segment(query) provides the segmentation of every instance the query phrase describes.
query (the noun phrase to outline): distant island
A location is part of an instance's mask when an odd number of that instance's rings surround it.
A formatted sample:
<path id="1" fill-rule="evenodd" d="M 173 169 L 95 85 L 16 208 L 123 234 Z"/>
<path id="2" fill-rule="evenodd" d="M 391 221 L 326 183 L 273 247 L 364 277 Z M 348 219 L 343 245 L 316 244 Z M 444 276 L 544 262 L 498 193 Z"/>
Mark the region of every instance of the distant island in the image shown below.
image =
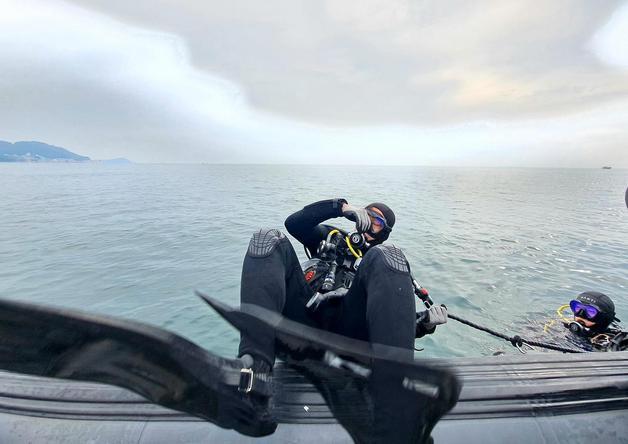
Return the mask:
<path id="1" fill-rule="evenodd" d="M 34 141 L 21 141 L 13 143 L 4 141 L 0 141 L 0 162 L 43 162 L 51 161 L 78 162 L 83 162 L 91 160 L 89 157 L 76 154 L 68 150 L 63 148 Z"/>
<path id="2" fill-rule="evenodd" d="M 36 141 L 20 141 L 13 143 L 0 140 L 0 162 L 95 162 L 111 164 L 125 164 L 132 163 L 128 160 L 123 158 L 119 158 L 108 160 L 93 160 L 88 157 L 77 154 L 63 148 Z"/>

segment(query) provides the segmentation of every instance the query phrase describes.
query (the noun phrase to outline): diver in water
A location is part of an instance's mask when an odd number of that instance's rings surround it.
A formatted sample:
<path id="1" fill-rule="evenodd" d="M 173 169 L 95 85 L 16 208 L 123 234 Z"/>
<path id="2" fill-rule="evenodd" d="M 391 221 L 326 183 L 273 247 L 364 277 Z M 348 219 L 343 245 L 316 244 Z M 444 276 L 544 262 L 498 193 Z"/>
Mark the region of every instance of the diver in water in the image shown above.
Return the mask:
<path id="1" fill-rule="evenodd" d="M 612 300 L 603 293 L 588 291 L 580 294 L 568 304 L 573 314 L 573 319 L 564 319 L 563 324 L 577 337 L 594 351 L 621 351 L 628 350 L 628 332 L 621 330 L 617 323 L 621 321 L 615 317 L 615 306 Z"/>
<path id="2" fill-rule="evenodd" d="M 401 250 L 394 246 L 385 244 L 395 223 L 395 213 L 384 203 L 373 203 L 363 208 L 350 205 L 345 199 L 331 199 L 313 203 L 291 215 L 285 221 L 286 230 L 304 246 L 310 259 L 302 268 L 292 245 L 281 231 L 274 229 L 261 230 L 253 234 L 244 261 L 241 282 L 241 303 L 257 305 L 276 312 L 296 322 L 375 344 L 382 344 L 404 349 L 412 356 L 415 338 L 433 333 L 437 325 L 447 322 L 446 308 L 435 306 L 417 314 L 414 296 L 420 288 L 412 277 L 409 264 Z M 275 360 L 275 342 L 273 334 L 261 327 L 252 334 L 242 334 L 238 353 L 245 368 L 250 368 L 253 373 L 270 374 Z M 336 217 L 344 217 L 355 222 L 355 232 L 347 233 L 323 222 Z"/>

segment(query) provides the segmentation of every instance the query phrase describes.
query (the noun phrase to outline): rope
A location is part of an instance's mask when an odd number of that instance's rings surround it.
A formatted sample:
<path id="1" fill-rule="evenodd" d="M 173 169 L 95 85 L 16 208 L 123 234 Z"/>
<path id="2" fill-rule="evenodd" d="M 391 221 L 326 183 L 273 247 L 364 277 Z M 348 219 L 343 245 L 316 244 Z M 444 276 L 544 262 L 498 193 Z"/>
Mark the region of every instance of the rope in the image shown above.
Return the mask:
<path id="1" fill-rule="evenodd" d="M 521 352 L 526 353 L 521 348 L 524 344 L 557 351 L 565 353 L 584 353 L 584 351 L 557 346 L 550 344 L 537 341 L 529 340 L 517 335 L 511 337 L 488 328 L 459 317 L 448 312 L 447 314 L 448 318 L 453 319 L 461 323 L 481 331 L 487 332 L 492 335 L 505 340 L 509 342 Z M 429 310 L 434 304 L 426 290 L 422 293 L 422 288 L 412 276 L 415 294 Z M 558 310 L 559 315 L 563 318 L 562 309 L 567 306 L 561 306 Z M 442 306 L 446 308 L 443 304 Z"/>
<path id="2" fill-rule="evenodd" d="M 508 341 L 515 347 L 519 348 L 524 344 L 557 351 L 565 353 L 583 353 L 583 351 L 553 345 L 523 338 L 517 335 L 511 337 L 496 331 L 461 318 L 455 315 L 448 313 L 448 317 L 471 327 Z"/>

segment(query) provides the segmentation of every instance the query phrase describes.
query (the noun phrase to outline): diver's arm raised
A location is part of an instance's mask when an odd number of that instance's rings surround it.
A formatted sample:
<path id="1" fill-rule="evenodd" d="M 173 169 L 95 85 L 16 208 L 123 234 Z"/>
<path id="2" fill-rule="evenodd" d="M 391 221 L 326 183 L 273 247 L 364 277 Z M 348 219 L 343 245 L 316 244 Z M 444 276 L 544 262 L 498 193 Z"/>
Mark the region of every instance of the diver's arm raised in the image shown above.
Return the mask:
<path id="1" fill-rule="evenodd" d="M 289 233 L 307 248 L 314 255 L 320 241 L 326 237 L 331 228 L 321 223 L 332 218 L 343 217 L 342 206 L 348 202 L 344 199 L 339 198 L 319 201 L 308 205 L 302 209 L 290 215 L 285 222 L 285 226 Z"/>

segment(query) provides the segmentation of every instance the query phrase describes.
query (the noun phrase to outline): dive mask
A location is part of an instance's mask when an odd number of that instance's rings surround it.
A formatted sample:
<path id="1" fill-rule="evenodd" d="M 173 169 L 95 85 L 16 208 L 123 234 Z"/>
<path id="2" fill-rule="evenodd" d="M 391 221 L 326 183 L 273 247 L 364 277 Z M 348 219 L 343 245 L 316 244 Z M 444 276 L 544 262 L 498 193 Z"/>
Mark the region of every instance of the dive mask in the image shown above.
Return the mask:
<path id="1" fill-rule="evenodd" d="M 599 313 L 599 309 L 593 305 L 585 304 L 577 300 L 572 300 L 569 305 L 571 309 L 575 316 L 581 317 L 588 320 L 593 321 L 595 320 Z"/>
<path id="2" fill-rule="evenodd" d="M 388 237 L 392 229 L 388 224 L 385 218 L 371 208 L 366 208 L 367 212 L 372 219 L 372 224 L 371 229 L 367 232 L 374 239 L 379 242 L 385 241 Z M 376 226 L 382 227 L 380 231 L 376 232 L 372 229 Z"/>

